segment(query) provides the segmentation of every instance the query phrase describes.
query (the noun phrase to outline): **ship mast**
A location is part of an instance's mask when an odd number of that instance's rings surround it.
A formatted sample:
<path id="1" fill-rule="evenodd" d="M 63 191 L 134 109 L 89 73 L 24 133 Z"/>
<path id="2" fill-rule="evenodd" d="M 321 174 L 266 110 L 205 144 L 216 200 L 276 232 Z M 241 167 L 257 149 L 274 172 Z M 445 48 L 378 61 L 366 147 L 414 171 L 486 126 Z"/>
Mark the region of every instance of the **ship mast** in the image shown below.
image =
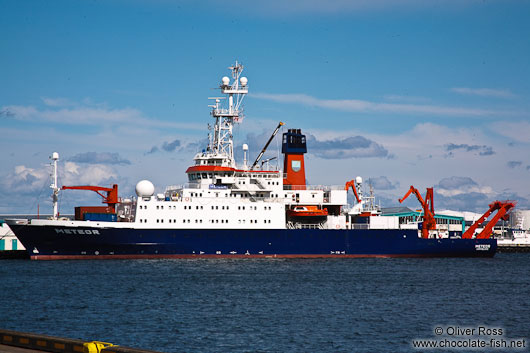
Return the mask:
<path id="1" fill-rule="evenodd" d="M 233 124 L 242 122 L 244 117 L 242 109 L 242 102 L 244 97 L 248 92 L 248 81 L 246 77 L 240 77 L 244 66 L 236 61 L 234 66 L 229 67 L 232 73 L 232 83 L 230 83 L 230 78 L 226 76 L 222 78 L 220 87 L 223 94 L 227 95 L 228 101 L 227 107 L 224 108 L 220 106 L 221 99 L 226 99 L 226 97 L 214 97 L 208 99 L 215 99 L 215 104 L 210 106 L 212 110 L 211 114 L 215 121 L 212 133 L 210 126 L 209 143 L 208 150 L 213 153 L 216 157 L 222 157 L 223 161 L 223 165 L 235 167 L 233 148 L 233 136 L 232 134 Z"/>
<path id="2" fill-rule="evenodd" d="M 52 168 L 52 183 L 50 187 L 53 191 L 52 195 L 53 209 L 53 219 L 56 220 L 58 219 L 58 194 L 59 192 L 58 181 L 57 162 L 59 158 L 59 154 L 57 152 L 53 152 L 51 157 L 49 158 L 53 161 L 51 162 Z"/>

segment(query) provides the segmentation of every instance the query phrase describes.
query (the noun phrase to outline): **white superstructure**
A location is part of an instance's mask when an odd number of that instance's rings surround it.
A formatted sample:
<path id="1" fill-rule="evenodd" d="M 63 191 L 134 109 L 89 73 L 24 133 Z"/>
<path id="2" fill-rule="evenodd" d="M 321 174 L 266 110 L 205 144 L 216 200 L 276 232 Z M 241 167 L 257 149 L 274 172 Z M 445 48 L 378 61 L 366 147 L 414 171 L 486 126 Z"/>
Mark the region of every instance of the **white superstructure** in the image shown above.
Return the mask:
<path id="1" fill-rule="evenodd" d="M 213 126 L 208 124 L 208 146 L 194 156 L 194 164 L 186 170 L 188 179 L 186 185 L 168 186 L 163 193 L 155 193 L 155 186 L 149 180 L 141 180 L 136 187 L 136 198 L 121 199 L 116 205 L 117 222 L 90 219 L 90 227 L 101 227 L 151 229 L 276 229 L 297 228 L 354 229 L 354 218 L 360 214 L 378 215 L 372 195 L 363 198 L 361 190 L 362 178 L 355 178 L 362 200 L 351 208 L 347 206 L 347 189 L 343 186 L 315 186 L 305 185 L 305 173 L 303 162 L 295 161 L 291 170 L 265 169 L 256 162 L 249 167 L 248 145 L 243 145 L 244 159 L 239 167 L 234 159 L 233 126 L 243 120 L 242 102 L 248 92 L 249 80 L 242 76 L 243 66 L 237 62 L 231 68 L 231 78 L 226 76 L 221 79 L 220 90 L 226 97 L 213 97 L 211 116 L 214 120 Z M 53 169 L 53 183 L 54 215 L 51 220 L 33 220 L 32 224 L 50 224 L 74 226 L 85 226 L 87 221 L 80 218 L 73 220 L 58 218 L 56 203 L 58 191 L 56 166 L 59 156 L 55 151 L 51 157 Z M 294 155 L 302 143 L 305 154 L 305 137 L 300 130 L 293 129 L 283 136 L 285 146 L 289 137 L 293 141 Z M 294 173 L 294 180 L 303 180 L 302 185 L 293 185 L 289 178 L 288 172 Z M 284 123 L 280 122 L 271 139 Z M 377 228 L 388 227 L 378 223 Z M 369 226 L 364 222 L 362 228 Z"/>

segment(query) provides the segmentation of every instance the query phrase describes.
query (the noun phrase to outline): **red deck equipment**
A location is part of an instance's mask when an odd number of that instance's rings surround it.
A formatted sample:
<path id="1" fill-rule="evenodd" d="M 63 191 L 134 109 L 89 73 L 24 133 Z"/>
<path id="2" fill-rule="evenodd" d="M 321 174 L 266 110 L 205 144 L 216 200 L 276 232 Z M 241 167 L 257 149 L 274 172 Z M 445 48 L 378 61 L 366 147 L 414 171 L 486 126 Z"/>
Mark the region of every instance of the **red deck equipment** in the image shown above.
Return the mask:
<path id="1" fill-rule="evenodd" d="M 471 239 L 475 233 L 476 230 L 493 212 L 498 211 L 495 215 L 486 225 L 481 232 L 476 235 L 476 239 L 487 239 L 491 236 L 493 227 L 495 226 L 499 219 L 507 220 L 509 215 L 508 216 L 508 211 L 515 207 L 516 203 L 515 201 L 507 201 L 495 201 L 489 205 L 489 209 L 467 230 L 466 230 L 462 236 L 462 238 Z"/>
<path id="2" fill-rule="evenodd" d="M 433 188 L 427 188 L 426 190 L 425 201 L 422 197 L 418 190 L 411 185 L 410 188 L 403 198 L 399 199 L 400 204 L 413 192 L 422 206 L 424 213 L 423 219 L 424 218 L 422 230 L 422 238 L 429 238 L 429 230 L 436 230 L 436 223 L 433 202 Z"/>

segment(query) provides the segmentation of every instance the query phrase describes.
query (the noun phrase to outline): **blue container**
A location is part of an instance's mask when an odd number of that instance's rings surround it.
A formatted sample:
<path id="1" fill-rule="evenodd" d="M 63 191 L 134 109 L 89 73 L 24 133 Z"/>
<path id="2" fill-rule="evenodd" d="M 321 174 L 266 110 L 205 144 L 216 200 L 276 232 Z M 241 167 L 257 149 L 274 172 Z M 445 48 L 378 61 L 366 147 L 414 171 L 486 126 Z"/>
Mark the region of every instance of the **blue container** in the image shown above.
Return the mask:
<path id="1" fill-rule="evenodd" d="M 84 213 L 84 220 L 97 221 L 113 222 L 117 222 L 117 215 L 113 213 Z"/>

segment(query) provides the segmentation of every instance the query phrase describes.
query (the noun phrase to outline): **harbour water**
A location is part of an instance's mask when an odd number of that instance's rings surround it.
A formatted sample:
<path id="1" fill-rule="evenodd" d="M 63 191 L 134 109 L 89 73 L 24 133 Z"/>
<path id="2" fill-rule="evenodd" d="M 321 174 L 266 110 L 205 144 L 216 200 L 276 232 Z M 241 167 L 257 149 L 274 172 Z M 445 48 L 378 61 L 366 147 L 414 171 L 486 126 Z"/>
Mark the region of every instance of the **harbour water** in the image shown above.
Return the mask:
<path id="1" fill-rule="evenodd" d="M 530 256 L 526 254 L 499 254 L 491 259 L 261 259 L 58 261 L 45 262 L 21 260 L 0 260 L 1 297 L 0 328 L 89 340 L 100 340 L 128 346 L 170 352 L 411 352 L 413 338 L 437 338 L 433 330 L 439 326 L 477 327 L 485 326 L 503 329 L 503 338 L 526 338 L 526 348 L 530 337 Z"/>

